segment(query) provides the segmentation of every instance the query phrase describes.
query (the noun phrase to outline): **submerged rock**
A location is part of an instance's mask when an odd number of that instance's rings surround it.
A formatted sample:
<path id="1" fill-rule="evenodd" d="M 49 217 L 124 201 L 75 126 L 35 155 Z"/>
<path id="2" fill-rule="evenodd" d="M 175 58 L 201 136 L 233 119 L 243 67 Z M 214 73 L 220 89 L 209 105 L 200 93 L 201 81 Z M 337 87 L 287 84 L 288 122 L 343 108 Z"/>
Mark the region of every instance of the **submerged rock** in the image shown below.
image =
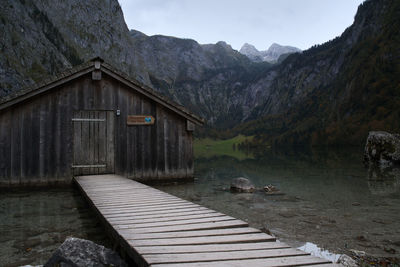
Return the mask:
<path id="1" fill-rule="evenodd" d="M 364 163 L 367 165 L 373 165 L 381 167 L 386 167 L 400 164 L 400 134 L 391 134 L 387 132 L 381 131 L 370 131 L 365 147 L 364 156 Z"/>
<path id="2" fill-rule="evenodd" d="M 266 193 L 279 192 L 280 190 L 278 188 L 272 185 L 267 185 L 263 187 L 264 191 L 268 192 Z"/>
<path id="3" fill-rule="evenodd" d="M 49 260 L 44 266 L 47 267 L 59 266 L 68 267 L 84 267 L 97 266 L 101 267 L 116 266 L 127 267 L 128 265 L 121 259 L 117 253 L 113 251 L 102 246 L 98 245 L 91 241 L 77 238 L 70 237 L 66 239 L 62 245 L 54 252 L 52 256 Z"/>
<path id="4" fill-rule="evenodd" d="M 232 192 L 241 192 L 250 193 L 254 192 L 255 188 L 255 186 L 246 178 L 240 177 L 232 180 L 230 188 Z"/>
<path id="5" fill-rule="evenodd" d="M 346 267 L 357 267 L 358 265 L 356 261 L 354 259 L 347 255 L 343 254 L 344 255 L 341 255 L 337 262 L 338 263 L 339 263 Z"/>
<path id="6" fill-rule="evenodd" d="M 281 192 L 276 186 L 272 185 L 267 185 L 263 187 L 263 191 L 264 190 L 266 194 L 271 195 L 283 195 L 285 194 Z"/>

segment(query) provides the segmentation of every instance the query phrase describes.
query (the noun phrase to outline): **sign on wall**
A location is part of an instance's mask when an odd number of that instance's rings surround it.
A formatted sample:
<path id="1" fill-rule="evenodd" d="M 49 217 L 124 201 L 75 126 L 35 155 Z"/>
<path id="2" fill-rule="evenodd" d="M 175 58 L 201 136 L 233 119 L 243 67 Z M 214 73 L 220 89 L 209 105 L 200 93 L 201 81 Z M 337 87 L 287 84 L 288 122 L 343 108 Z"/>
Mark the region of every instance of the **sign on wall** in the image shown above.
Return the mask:
<path id="1" fill-rule="evenodd" d="M 155 119 L 153 116 L 147 115 L 128 115 L 127 118 L 127 125 L 153 125 L 155 121 Z"/>

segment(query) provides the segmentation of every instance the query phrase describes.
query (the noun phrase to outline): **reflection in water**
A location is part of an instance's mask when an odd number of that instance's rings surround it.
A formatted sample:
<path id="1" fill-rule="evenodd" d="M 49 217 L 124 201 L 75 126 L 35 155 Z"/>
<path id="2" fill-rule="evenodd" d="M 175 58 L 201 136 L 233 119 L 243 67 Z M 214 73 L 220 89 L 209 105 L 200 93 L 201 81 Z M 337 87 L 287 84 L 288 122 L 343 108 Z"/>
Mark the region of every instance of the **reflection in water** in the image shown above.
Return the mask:
<path id="1" fill-rule="evenodd" d="M 386 190 L 384 194 L 375 195 L 376 191 L 383 192 L 377 184 L 366 177 L 368 172 L 362 164 L 362 148 L 349 150 L 277 150 L 257 155 L 254 159 L 239 160 L 229 157 L 197 158 L 195 162 L 195 182 L 186 184 L 157 186 L 161 189 L 184 198 L 249 222 L 251 226 L 261 229 L 266 227 L 281 240 L 297 247 L 307 242 L 312 242 L 322 248 L 339 254 L 348 253 L 348 249 L 355 249 L 379 256 L 398 256 L 400 252 L 400 199 L 399 190 Z M 281 195 L 268 195 L 262 189 L 252 194 L 233 194 L 228 191 L 231 180 L 236 177 L 244 177 L 250 179 L 256 187 L 261 189 L 266 185 L 272 184 L 280 190 Z M 388 187 L 397 188 L 397 179 Z"/>
<path id="2" fill-rule="evenodd" d="M 18 266 L 30 264 L 44 264 L 50 257 L 54 251 L 68 236 L 72 236 L 91 240 L 99 244 L 110 246 L 104 232 L 82 197 L 72 188 L 59 188 L 61 189 L 21 190 L 14 192 L 0 192 L 0 266 Z"/>
<path id="3" fill-rule="evenodd" d="M 368 183 L 370 190 L 372 194 L 385 195 L 393 194 L 400 191 L 400 168 L 391 166 L 389 167 L 384 167 L 370 166 L 368 170 Z"/>

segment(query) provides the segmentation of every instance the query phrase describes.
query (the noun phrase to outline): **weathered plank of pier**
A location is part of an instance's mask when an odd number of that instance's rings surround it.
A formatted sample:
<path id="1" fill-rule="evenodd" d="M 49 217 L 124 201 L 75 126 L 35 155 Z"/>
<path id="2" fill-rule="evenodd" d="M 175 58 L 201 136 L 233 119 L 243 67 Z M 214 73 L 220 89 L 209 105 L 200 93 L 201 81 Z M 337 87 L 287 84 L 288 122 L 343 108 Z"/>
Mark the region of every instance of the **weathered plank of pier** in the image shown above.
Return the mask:
<path id="1" fill-rule="evenodd" d="M 178 267 L 189 266 L 310 266 L 339 266 L 328 261 L 308 254 L 277 241 L 274 237 L 266 234 L 254 228 L 249 227 L 247 223 L 226 215 L 179 198 L 118 175 L 94 175 L 75 177 L 75 181 L 87 199 L 93 206 L 113 238 L 139 266 L 167 267 L 174 266 Z"/>

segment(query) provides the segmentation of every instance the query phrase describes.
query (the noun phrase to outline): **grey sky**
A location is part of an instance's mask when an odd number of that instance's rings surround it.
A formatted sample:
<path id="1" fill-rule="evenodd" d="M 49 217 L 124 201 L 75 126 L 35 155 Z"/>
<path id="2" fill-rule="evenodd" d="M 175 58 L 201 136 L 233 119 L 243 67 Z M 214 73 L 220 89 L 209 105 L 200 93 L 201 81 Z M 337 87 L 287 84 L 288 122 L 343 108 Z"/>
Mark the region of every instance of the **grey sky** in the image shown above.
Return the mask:
<path id="1" fill-rule="evenodd" d="M 353 22 L 358 6 L 364 0 L 218 0 L 119 0 L 121 5 L 128 28 L 138 30 L 148 35 L 158 34 L 193 39 L 202 44 L 225 41 L 235 49 L 239 49 L 246 42 L 254 45 L 260 50 L 265 50 L 274 42 L 284 45 L 292 45 L 304 50 L 315 44 L 320 44 L 338 36 Z"/>

